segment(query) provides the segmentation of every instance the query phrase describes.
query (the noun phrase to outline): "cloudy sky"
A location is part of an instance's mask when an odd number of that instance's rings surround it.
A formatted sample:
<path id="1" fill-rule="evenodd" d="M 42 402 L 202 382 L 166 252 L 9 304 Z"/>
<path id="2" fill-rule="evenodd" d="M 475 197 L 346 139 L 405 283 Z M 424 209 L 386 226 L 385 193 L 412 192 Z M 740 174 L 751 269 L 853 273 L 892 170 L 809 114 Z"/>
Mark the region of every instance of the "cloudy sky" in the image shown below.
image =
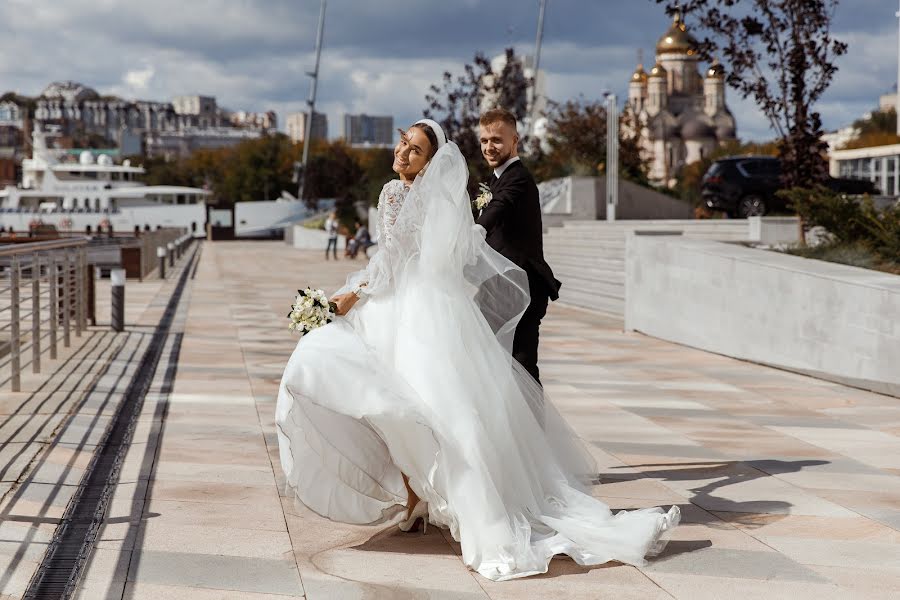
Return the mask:
<path id="1" fill-rule="evenodd" d="M 197 93 L 217 96 L 219 104 L 234 110 L 275 110 L 282 121 L 287 113 L 303 109 L 310 85 L 304 73 L 312 68 L 319 0 L 156 0 L 149 2 L 110 0 L 3 0 L 0 4 L 0 89 L 36 96 L 50 81 L 71 79 L 90 85 L 102 93 L 131 98 L 169 100 L 175 95 Z M 456 71 L 478 51 L 494 56 L 510 45 L 522 53 L 533 50 L 538 10 L 538 0 L 329 0 L 318 97 L 320 109 L 328 114 L 331 137 L 339 135 L 342 113 L 393 114 L 398 125 L 420 118 L 429 84 L 438 82 L 444 70 Z M 607 89 L 623 96 L 640 48 L 650 62 L 656 41 L 670 23 L 662 8 L 650 0 L 548 0 L 542 63 L 547 73 L 547 95 L 556 101 L 579 96 L 597 100 Z M 834 32 L 850 46 L 833 84 L 818 107 L 828 128 L 841 127 L 877 105 L 878 96 L 894 86 L 897 72 L 897 0 L 845 0 L 838 6 Z M 740 138 L 759 140 L 771 138 L 767 122 L 752 104 L 729 91 L 729 103 L 738 120 Z"/>

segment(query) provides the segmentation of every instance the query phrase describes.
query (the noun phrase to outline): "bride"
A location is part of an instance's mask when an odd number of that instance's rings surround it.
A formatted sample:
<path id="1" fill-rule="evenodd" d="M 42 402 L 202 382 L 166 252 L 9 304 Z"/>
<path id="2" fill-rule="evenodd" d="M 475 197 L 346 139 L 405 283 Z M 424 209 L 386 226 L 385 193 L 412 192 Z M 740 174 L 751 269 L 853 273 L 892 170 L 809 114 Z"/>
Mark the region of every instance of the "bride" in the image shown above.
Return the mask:
<path id="1" fill-rule="evenodd" d="M 386 183 L 379 198 L 379 249 L 364 270 L 352 275 L 335 300 L 341 317 L 301 338 L 284 371 L 276 409 L 281 465 L 297 498 L 316 513 L 341 522 L 367 524 L 400 517 L 400 528 L 407 532 L 420 522 L 447 528 L 461 545 L 464 563 L 489 579 L 502 580 L 547 572 L 552 556 L 565 553 L 583 566 L 615 560 L 639 566 L 663 548 L 662 533 L 677 525 L 680 510 L 643 509 L 613 514 L 605 504 L 590 495 L 588 484 L 597 471 L 589 453 L 544 395 L 541 387 L 510 355 L 515 326 L 529 302 L 526 273 L 486 245 L 484 229 L 474 224 L 466 186 L 469 173 L 463 156 L 435 121 L 421 120 L 401 135 L 392 167 L 400 178 Z"/>

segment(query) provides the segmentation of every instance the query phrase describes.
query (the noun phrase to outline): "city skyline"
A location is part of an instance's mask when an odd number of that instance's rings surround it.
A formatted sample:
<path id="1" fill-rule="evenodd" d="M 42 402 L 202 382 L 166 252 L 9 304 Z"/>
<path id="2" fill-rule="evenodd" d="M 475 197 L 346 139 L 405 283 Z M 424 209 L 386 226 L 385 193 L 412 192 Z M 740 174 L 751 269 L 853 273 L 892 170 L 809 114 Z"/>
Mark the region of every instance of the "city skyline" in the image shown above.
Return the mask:
<path id="1" fill-rule="evenodd" d="M 230 110 L 277 111 L 282 131 L 286 115 L 304 109 L 308 90 L 319 1 L 309 0 L 299 5 L 283 0 L 236 4 L 222 0 L 196 5 L 172 23 L 175 4 L 167 1 L 141 6 L 111 1 L 100 3 L 75 0 L 48 10 L 46 2 L 9 2 L 0 9 L 0 45 L 7 60 L 0 60 L 0 89 L 35 96 L 51 81 L 71 79 L 124 98 L 166 100 L 185 94 L 209 94 Z M 387 0 L 375 6 L 361 6 L 346 0 L 330 0 L 328 10 L 317 108 L 337 124 L 345 113 L 391 114 L 399 126 L 420 118 L 429 84 L 438 83 L 445 69 L 455 73 L 479 51 L 491 57 L 511 45 L 521 54 L 533 51 L 538 2 L 493 2 L 462 0 L 451 7 L 440 3 Z M 547 96 L 554 101 L 572 98 L 598 99 L 609 90 L 624 100 L 639 48 L 649 64 L 656 40 L 670 23 L 661 6 L 649 1 L 626 4 L 599 2 L 587 6 L 575 0 L 550 0 L 546 16 L 542 66 L 547 74 Z M 861 0 L 838 5 L 833 33 L 850 46 L 832 86 L 818 105 L 826 130 L 841 127 L 877 106 L 878 96 L 895 85 L 897 35 L 896 2 L 884 0 Z M 738 118 L 738 136 L 746 140 L 771 139 L 768 124 L 750 100 L 744 100 L 732 89 L 728 100 Z"/>

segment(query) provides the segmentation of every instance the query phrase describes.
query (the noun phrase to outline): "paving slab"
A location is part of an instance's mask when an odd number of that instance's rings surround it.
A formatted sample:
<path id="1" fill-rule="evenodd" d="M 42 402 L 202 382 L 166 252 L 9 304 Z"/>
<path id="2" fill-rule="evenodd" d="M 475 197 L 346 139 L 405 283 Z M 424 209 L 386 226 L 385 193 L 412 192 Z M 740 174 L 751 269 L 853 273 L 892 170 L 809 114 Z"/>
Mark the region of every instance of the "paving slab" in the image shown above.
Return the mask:
<path id="1" fill-rule="evenodd" d="M 362 527 L 329 522 L 297 503 L 283 486 L 273 419 L 278 380 L 297 339 L 286 330 L 285 310 L 299 284 L 334 290 L 362 261 L 325 262 L 318 252 L 298 251 L 278 242 L 206 242 L 177 327 L 181 346 L 173 380 L 151 390 L 94 556 L 80 590 L 80 598 L 236 599 L 551 598 L 889 598 L 900 583 L 900 403 L 895 399 L 694 350 L 624 331 L 619 321 L 553 304 L 542 327 L 541 366 L 546 390 L 597 459 L 599 471 L 593 493 L 616 510 L 678 503 L 685 517 L 664 554 L 640 569 L 616 563 L 584 569 L 565 557 L 554 559 L 546 575 L 498 584 L 466 570 L 448 533 L 430 528 L 427 534 L 401 534 L 394 526 Z M 73 421 L 64 442 L 46 450 L 31 490 L 18 498 L 23 520 L 0 525 L 0 557 L 18 557 L 2 593 L 16 597 L 65 502 L 67 485 L 83 467 L 97 427 L 114 403 L 92 398 L 95 418 Z M 130 365 L 128 359 L 114 359 L 120 374 L 96 374 L 106 355 L 99 354 L 74 369 L 58 393 L 38 399 L 0 394 L 0 423 L 27 399 L 32 414 L 53 417 L 65 392 L 85 389 L 91 376 L 112 393 Z M 131 309 L 148 332 L 161 311 L 164 284 L 154 283 L 136 294 L 141 310 Z M 16 446 L 45 430 L 22 418 L 8 420 L 20 432 L 0 454 L 21 468 Z"/>
<path id="2" fill-rule="evenodd" d="M 584 311 L 552 305 L 543 326 L 541 356 L 546 389 L 598 459 L 600 484 L 593 492 L 616 509 L 679 503 L 686 517 L 665 554 L 641 569 L 614 564 L 586 570 L 563 558 L 554 560 L 547 576 L 496 584 L 457 567 L 458 546 L 446 536 L 401 536 L 388 526 L 369 528 L 332 523 L 312 513 L 278 490 L 307 598 L 413 597 L 570 598 L 719 598 L 738 593 L 751 597 L 851 597 L 859 589 L 878 590 L 878 585 L 865 583 L 865 558 L 885 550 L 879 565 L 892 560 L 898 527 L 891 527 L 898 475 L 892 455 L 898 441 L 896 433 L 879 425 L 900 422 L 900 405 L 893 399 L 794 374 L 709 354 L 622 331 L 621 323 Z M 266 244 L 211 245 L 198 274 L 217 276 L 229 298 L 228 310 L 238 331 L 197 341 L 188 386 L 179 388 L 193 411 L 210 400 L 201 378 L 219 373 L 198 368 L 214 354 L 208 345 L 223 342 L 231 349 L 240 346 L 276 482 L 281 483 L 272 416 L 280 371 L 295 342 L 285 334 L 281 315 L 298 281 L 333 290 L 358 263 L 327 263 L 314 254 Z M 221 487 L 223 493 L 259 494 L 263 486 Z M 833 580 L 819 563 L 836 564 L 850 562 Z M 222 402 L 240 403 L 234 398 L 229 376 Z M 270 266 L 265 273 L 253 272 L 249 264 L 259 260 Z M 868 570 L 890 583 L 890 570 Z M 415 577 L 419 570 L 434 573 L 430 580 Z M 204 332 L 203 326 L 190 326 L 187 331 Z M 171 456 L 182 458 L 186 445 Z"/>

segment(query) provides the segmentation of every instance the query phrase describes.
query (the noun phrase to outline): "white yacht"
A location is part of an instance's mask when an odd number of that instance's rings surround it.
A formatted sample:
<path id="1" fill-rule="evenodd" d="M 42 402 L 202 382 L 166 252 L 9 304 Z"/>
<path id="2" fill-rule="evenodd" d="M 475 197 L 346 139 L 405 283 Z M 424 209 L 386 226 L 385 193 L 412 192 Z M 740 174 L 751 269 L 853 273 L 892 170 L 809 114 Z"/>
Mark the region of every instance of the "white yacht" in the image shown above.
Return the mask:
<path id="1" fill-rule="evenodd" d="M 204 235 L 207 218 L 207 201 L 212 193 L 200 188 L 176 186 L 149 186 L 139 180 L 145 172 L 143 167 L 131 165 L 128 160 L 116 165 L 109 155 L 102 154 L 95 159 L 91 151 L 82 151 L 77 162 L 67 161 L 66 151 L 48 148 L 46 133 L 35 129 L 32 140 L 33 147 L 32 158 L 22 160 L 22 180 L 18 186 L 7 186 L 0 191 L 0 227 L 17 231 L 26 231 L 38 222 L 54 226 L 60 231 L 85 232 L 89 225 L 92 231 L 112 225 L 112 231 L 126 233 L 136 229 L 155 229 L 159 227 L 185 227 L 198 236 Z M 288 196 L 286 200 L 238 203 L 234 224 L 224 213 L 231 213 L 231 209 L 214 211 L 216 224 L 235 226 L 236 234 L 257 235 L 277 230 L 309 214 L 304 204 Z"/>

